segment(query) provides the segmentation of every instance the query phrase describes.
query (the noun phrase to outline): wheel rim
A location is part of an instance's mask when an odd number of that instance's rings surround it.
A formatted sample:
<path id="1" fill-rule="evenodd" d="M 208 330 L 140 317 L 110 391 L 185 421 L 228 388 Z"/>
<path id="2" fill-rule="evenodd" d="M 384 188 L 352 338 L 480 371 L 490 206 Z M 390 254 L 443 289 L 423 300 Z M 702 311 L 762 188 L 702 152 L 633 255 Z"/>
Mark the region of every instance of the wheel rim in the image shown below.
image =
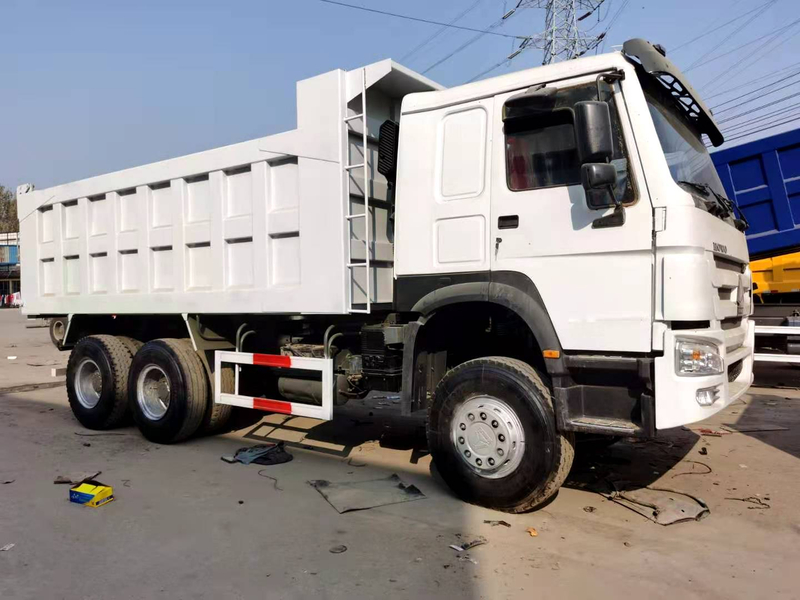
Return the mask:
<path id="1" fill-rule="evenodd" d="M 511 473 L 519 466 L 524 452 L 525 442 L 524 433 L 520 419 L 515 412 L 505 401 L 489 396 L 477 396 L 467 400 L 457 408 L 452 421 L 451 436 L 455 449 L 464 462 L 480 476 L 491 479 L 504 477 Z"/>
<path id="2" fill-rule="evenodd" d="M 53 334 L 55 339 L 60 342 L 63 340 L 64 333 L 65 327 L 63 321 L 56 321 L 53 326 Z"/>
<path id="3" fill-rule="evenodd" d="M 170 402 L 170 382 L 168 377 L 162 369 L 155 365 L 149 365 L 140 372 L 137 381 L 137 401 L 139 406 L 148 419 L 156 421 L 162 418 L 168 410 Z"/>
<path id="4" fill-rule="evenodd" d="M 76 372 L 74 381 L 77 398 L 79 403 L 86 409 L 92 409 L 96 407 L 99 402 L 102 391 L 102 375 L 98 366 L 91 358 L 84 358 L 79 364 Z"/>

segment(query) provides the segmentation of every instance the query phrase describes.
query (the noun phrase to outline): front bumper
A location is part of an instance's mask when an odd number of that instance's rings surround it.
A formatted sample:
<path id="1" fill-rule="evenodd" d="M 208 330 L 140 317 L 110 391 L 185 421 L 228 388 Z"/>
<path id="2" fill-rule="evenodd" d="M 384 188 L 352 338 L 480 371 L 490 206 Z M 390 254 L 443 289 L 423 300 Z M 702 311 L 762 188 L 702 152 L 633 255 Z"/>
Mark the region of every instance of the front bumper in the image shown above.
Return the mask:
<path id="1" fill-rule="evenodd" d="M 655 359 L 655 383 L 656 429 L 666 429 L 703 420 L 720 411 L 745 393 L 752 383 L 754 344 L 754 323 L 746 318 L 738 330 L 715 329 L 666 331 L 664 335 L 664 355 Z M 706 376 L 678 376 L 675 367 L 676 338 L 695 338 L 717 342 L 720 347 L 725 369 L 722 374 Z M 718 398 L 711 406 L 702 406 L 696 402 L 697 390 L 716 387 Z"/>

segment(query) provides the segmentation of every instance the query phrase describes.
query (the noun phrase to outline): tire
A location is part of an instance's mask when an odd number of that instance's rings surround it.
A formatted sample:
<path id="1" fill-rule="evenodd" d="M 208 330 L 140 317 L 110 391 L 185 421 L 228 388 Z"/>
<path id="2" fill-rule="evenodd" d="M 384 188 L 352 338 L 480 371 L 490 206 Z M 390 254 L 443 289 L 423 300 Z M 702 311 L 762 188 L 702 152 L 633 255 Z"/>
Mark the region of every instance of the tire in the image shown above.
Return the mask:
<path id="1" fill-rule="evenodd" d="M 61 349 L 67 327 L 67 317 L 55 317 L 49 320 L 49 333 L 51 341 L 56 348 Z"/>
<path id="2" fill-rule="evenodd" d="M 139 349 L 132 361 L 128 385 L 128 398 L 135 422 L 142 433 L 148 439 L 157 443 L 175 443 L 186 439 L 196 432 L 200 426 L 207 408 L 209 384 L 201 360 L 186 341 L 181 339 L 161 339 L 148 342 Z"/>
<path id="3" fill-rule="evenodd" d="M 226 425 L 230 418 L 232 410 L 232 405 L 217 404 L 214 401 L 213 393 L 208 397 L 208 405 L 199 430 L 200 434 L 210 434 L 218 431 Z M 233 367 L 223 367 L 221 371 L 221 391 L 227 393 L 233 393 L 235 386 L 235 373 Z"/>
<path id="4" fill-rule="evenodd" d="M 437 387 L 428 414 L 427 436 L 429 448 L 438 471 L 452 490 L 465 501 L 489 508 L 511 513 L 521 513 L 540 507 L 555 495 L 569 473 L 574 457 L 574 435 L 570 432 L 561 433 L 557 431 L 550 390 L 536 370 L 522 361 L 501 357 L 488 357 L 468 361 L 448 371 Z M 473 448 L 468 459 L 466 448 Z"/>
<path id="5" fill-rule="evenodd" d="M 69 403 L 73 413 L 81 424 L 90 429 L 108 429 L 119 425 L 126 415 L 128 400 L 128 376 L 132 358 L 128 348 L 115 337 L 108 335 L 95 335 L 82 338 L 74 347 L 68 360 L 66 384 Z"/>
<path id="6" fill-rule="evenodd" d="M 135 356 L 139 349 L 143 346 L 143 342 L 130 337 L 122 336 L 115 336 L 128 350 L 132 358 Z"/>

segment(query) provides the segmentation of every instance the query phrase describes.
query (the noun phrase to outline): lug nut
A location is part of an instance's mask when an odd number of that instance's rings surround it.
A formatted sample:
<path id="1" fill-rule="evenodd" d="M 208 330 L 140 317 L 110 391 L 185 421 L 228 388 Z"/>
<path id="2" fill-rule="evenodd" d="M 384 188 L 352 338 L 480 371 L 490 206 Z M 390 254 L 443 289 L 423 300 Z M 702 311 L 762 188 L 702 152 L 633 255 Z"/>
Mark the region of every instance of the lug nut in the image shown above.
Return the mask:
<path id="1" fill-rule="evenodd" d="M 493 420 L 492 423 L 491 422 L 493 428 L 497 428 L 499 425 L 499 423 L 495 420 Z"/>
<path id="2" fill-rule="evenodd" d="M 489 458 L 488 461 L 489 465 L 494 466 L 495 462 L 493 458 Z"/>
<path id="3" fill-rule="evenodd" d="M 479 458 L 477 459 L 476 460 L 476 464 L 479 466 L 483 465 L 482 464 L 482 460 Z"/>
<path id="4" fill-rule="evenodd" d="M 501 433 L 498 437 L 498 438 L 500 442 L 504 442 L 505 440 L 505 436 L 502 434 Z"/>
<path id="5" fill-rule="evenodd" d="M 482 420 L 486 420 L 487 417 L 485 413 L 481 412 L 483 413 L 480 413 L 480 417 Z"/>
<path id="6" fill-rule="evenodd" d="M 465 442 L 464 438 L 460 436 L 458 440 L 460 444 L 464 444 Z"/>
<path id="7" fill-rule="evenodd" d="M 470 421 L 474 421 L 475 418 L 473 414 L 469 412 L 468 417 Z"/>
<path id="8" fill-rule="evenodd" d="M 465 455 L 467 458 L 471 457 L 471 452 L 467 450 L 466 452 L 465 450 Z"/>
<path id="9" fill-rule="evenodd" d="M 463 423 L 462 422 L 459 426 L 462 431 L 466 429 L 466 425 Z"/>
<path id="10" fill-rule="evenodd" d="M 503 456 L 504 454 L 504 452 L 502 448 L 498 448 L 497 451 L 497 452 L 499 456 Z"/>

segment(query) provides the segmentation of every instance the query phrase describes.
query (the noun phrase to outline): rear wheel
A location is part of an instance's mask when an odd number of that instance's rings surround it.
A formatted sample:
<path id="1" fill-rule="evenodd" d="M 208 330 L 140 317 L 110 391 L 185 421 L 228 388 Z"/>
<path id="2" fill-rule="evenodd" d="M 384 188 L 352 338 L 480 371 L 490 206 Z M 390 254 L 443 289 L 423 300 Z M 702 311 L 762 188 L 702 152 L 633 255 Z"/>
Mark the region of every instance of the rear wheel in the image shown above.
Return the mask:
<path id="1" fill-rule="evenodd" d="M 74 415 L 81 424 L 90 429 L 107 429 L 118 425 L 124 418 L 127 411 L 127 398 L 128 376 L 132 356 L 127 347 L 116 338 L 109 335 L 96 335 L 82 338 L 73 348 L 68 362 L 66 384 L 69 403 Z"/>
<path id="2" fill-rule="evenodd" d="M 66 332 L 67 324 L 67 317 L 55 317 L 49 320 L 49 332 L 51 341 L 56 348 L 61 349 Z"/>
<path id="3" fill-rule="evenodd" d="M 201 434 L 209 434 L 218 431 L 226 425 L 230 418 L 233 406 L 215 403 L 213 395 L 208 398 L 208 405 L 201 425 L 199 430 Z M 235 385 L 234 375 L 234 367 L 223 367 L 220 374 L 221 378 L 221 391 L 224 393 L 233 393 Z"/>
<path id="4" fill-rule="evenodd" d="M 133 360 L 129 376 L 128 395 L 135 422 L 145 437 L 157 443 L 173 443 L 186 439 L 197 431 L 200 426 L 207 408 L 209 384 L 201 360 L 186 341 L 181 339 L 160 339 L 148 342 L 140 348 Z"/>
<path id="5" fill-rule="evenodd" d="M 574 455 L 574 436 L 568 432 L 563 434 L 557 431 L 550 391 L 539 374 L 529 365 L 519 360 L 501 357 L 489 357 L 468 361 L 450 370 L 438 385 L 429 411 L 428 428 L 428 444 L 439 473 L 458 496 L 469 502 L 505 512 L 518 513 L 537 508 L 554 496 L 569 473 Z"/>

